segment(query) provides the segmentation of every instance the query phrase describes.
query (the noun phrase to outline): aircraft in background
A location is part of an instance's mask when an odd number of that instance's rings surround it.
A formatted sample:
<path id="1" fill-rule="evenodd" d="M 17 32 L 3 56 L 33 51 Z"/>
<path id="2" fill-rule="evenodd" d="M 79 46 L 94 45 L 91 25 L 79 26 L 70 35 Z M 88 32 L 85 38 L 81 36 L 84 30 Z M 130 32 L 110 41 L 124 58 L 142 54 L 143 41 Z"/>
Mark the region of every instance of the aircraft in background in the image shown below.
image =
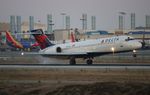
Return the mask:
<path id="1" fill-rule="evenodd" d="M 6 41 L 8 45 L 14 48 L 23 49 L 27 48 L 31 48 L 39 46 L 37 42 L 35 42 L 34 44 L 30 44 L 32 43 L 28 41 L 27 43 L 27 41 L 23 41 L 19 42 L 13 38 L 11 34 L 9 33 L 11 32 L 6 31 Z"/>
<path id="2" fill-rule="evenodd" d="M 6 41 L 8 45 L 14 48 L 16 48 L 23 49 L 23 45 L 19 43 L 19 42 L 14 39 L 10 33 L 11 32 L 6 31 Z"/>
<path id="3" fill-rule="evenodd" d="M 71 42 L 75 42 L 75 37 L 72 31 L 70 35 Z"/>
<path id="4" fill-rule="evenodd" d="M 132 37 L 128 36 L 117 36 L 104 38 L 96 39 L 87 40 L 83 41 L 75 42 L 73 41 L 69 43 L 57 44 L 56 45 L 50 42 L 48 38 L 41 29 L 36 29 L 31 31 L 32 34 L 35 38 L 37 42 L 38 42 L 41 49 L 38 54 L 43 55 L 41 56 L 61 58 L 66 58 L 70 59 L 70 64 L 76 64 L 76 58 L 83 58 L 87 59 L 86 63 L 88 64 L 92 64 L 93 63 L 93 59 L 94 57 L 103 55 L 113 53 L 125 52 L 132 51 L 136 49 L 138 49 L 142 47 L 141 43 L 136 40 Z"/>

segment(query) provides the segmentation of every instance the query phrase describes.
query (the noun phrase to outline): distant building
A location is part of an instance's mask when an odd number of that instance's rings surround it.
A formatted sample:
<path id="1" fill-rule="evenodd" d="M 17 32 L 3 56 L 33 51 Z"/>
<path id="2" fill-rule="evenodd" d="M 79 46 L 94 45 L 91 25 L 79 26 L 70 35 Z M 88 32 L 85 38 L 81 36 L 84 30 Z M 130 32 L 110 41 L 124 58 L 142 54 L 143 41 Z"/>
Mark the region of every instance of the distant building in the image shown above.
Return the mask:
<path id="1" fill-rule="evenodd" d="M 4 23 L 0 23 L 0 31 L 7 31 L 8 30 L 9 32 L 10 28 L 10 24 L 6 22 L 2 22 Z M 22 22 L 21 27 L 21 31 L 23 31 L 21 32 L 26 31 L 24 32 L 29 31 L 29 22 Z M 42 31 L 46 31 L 47 27 L 45 24 L 37 23 L 34 24 L 34 29 L 39 29 L 40 28 L 44 30 Z"/>
<path id="2" fill-rule="evenodd" d="M 144 31 L 138 30 L 136 31 L 129 31 L 127 34 L 135 38 L 139 39 L 143 39 L 143 38 L 147 40 L 150 40 L 150 31 Z"/>
<path id="3" fill-rule="evenodd" d="M 124 33 L 124 32 L 120 30 L 116 30 L 118 31 L 115 31 L 115 35 L 123 35 Z"/>
<path id="4" fill-rule="evenodd" d="M 87 39 L 93 39 L 107 37 L 112 35 L 107 31 L 103 30 L 89 30 L 85 31 L 84 35 L 81 36 L 84 37 L 79 39 L 84 39 L 82 38 Z"/>
<path id="5" fill-rule="evenodd" d="M 96 30 L 98 31 L 94 30 L 96 31 L 88 31 L 84 34 L 91 35 L 108 35 L 109 34 L 108 31 L 102 30 Z"/>
<path id="6" fill-rule="evenodd" d="M 44 30 L 42 31 L 46 31 L 47 27 L 45 24 L 38 23 L 34 23 L 34 29 L 39 29 L 39 28 Z M 29 22 L 23 22 L 21 26 L 22 31 L 29 31 Z"/>
<path id="7" fill-rule="evenodd" d="M 69 28 L 69 30 L 67 29 L 58 29 L 54 30 L 54 35 L 55 41 L 64 41 L 69 39 L 70 37 L 70 32 L 71 32 Z"/>
<path id="8" fill-rule="evenodd" d="M 0 31 L 3 31 L 10 30 L 10 24 L 8 23 L 2 22 L 4 23 L 0 23 Z"/>

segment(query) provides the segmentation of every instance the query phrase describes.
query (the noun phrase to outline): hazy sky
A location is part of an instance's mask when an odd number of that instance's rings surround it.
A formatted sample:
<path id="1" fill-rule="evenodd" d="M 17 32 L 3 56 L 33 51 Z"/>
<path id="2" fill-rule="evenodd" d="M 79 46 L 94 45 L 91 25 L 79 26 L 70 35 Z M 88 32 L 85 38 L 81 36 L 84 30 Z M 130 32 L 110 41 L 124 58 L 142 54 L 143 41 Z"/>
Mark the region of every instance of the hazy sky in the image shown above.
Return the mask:
<path id="1" fill-rule="evenodd" d="M 150 15 L 150 0 L 0 0 L 0 20 L 1 22 L 5 21 L 9 22 L 10 15 L 22 16 L 22 21 L 28 21 L 29 17 L 30 16 L 34 16 L 34 18 L 35 22 L 41 21 L 41 23 L 47 23 L 46 21 L 47 17 L 46 19 L 47 14 L 51 14 L 53 15 L 53 19 L 55 26 L 55 28 L 61 28 L 62 26 L 62 17 L 61 13 L 65 13 L 71 17 L 71 27 L 74 28 L 76 27 L 81 28 L 82 24 L 80 19 L 81 19 L 83 13 L 86 13 L 88 16 L 88 29 L 90 29 L 91 16 L 96 16 L 97 21 L 97 29 L 114 29 L 118 28 L 118 12 L 122 11 L 127 13 L 125 17 L 126 28 L 128 27 L 129 29 L 130 21 L 130 13 L 134 12 L 136 15 L 136 26 L 140 26 L 145 25 L 145 16 L 146 14 Z"/>

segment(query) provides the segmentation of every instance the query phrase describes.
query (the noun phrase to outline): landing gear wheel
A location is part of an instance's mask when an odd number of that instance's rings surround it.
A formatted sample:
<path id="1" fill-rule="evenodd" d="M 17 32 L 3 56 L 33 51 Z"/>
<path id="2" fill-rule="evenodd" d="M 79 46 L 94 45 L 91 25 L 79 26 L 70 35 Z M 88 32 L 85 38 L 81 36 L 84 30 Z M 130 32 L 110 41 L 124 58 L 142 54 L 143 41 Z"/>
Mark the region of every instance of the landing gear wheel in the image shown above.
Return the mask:
<path id="1" fill-rule="evenodd" d="M 93 62 L 92 58 L 88 58 L 86 62 L 88 65 L 92 65 L 93 63 Z"/>
<path id="2" fill-rule="evenodd" d="M 71 57 L 69 63 L 71 65 L 75 65 L 76 63 L 75 57 Z"/>

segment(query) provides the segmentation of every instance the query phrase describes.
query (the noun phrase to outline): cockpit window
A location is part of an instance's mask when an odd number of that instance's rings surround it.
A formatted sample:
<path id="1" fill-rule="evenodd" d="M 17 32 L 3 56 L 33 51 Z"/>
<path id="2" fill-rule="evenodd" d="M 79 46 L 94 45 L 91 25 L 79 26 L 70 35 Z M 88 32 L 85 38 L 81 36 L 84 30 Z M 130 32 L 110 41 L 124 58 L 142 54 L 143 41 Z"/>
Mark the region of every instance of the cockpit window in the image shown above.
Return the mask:
<path id="1" fill-rule="evenodd" d="M 125 39 L 125 41 L 136 40 L 134 38 L 128 37 L 129 38 Z"/>

